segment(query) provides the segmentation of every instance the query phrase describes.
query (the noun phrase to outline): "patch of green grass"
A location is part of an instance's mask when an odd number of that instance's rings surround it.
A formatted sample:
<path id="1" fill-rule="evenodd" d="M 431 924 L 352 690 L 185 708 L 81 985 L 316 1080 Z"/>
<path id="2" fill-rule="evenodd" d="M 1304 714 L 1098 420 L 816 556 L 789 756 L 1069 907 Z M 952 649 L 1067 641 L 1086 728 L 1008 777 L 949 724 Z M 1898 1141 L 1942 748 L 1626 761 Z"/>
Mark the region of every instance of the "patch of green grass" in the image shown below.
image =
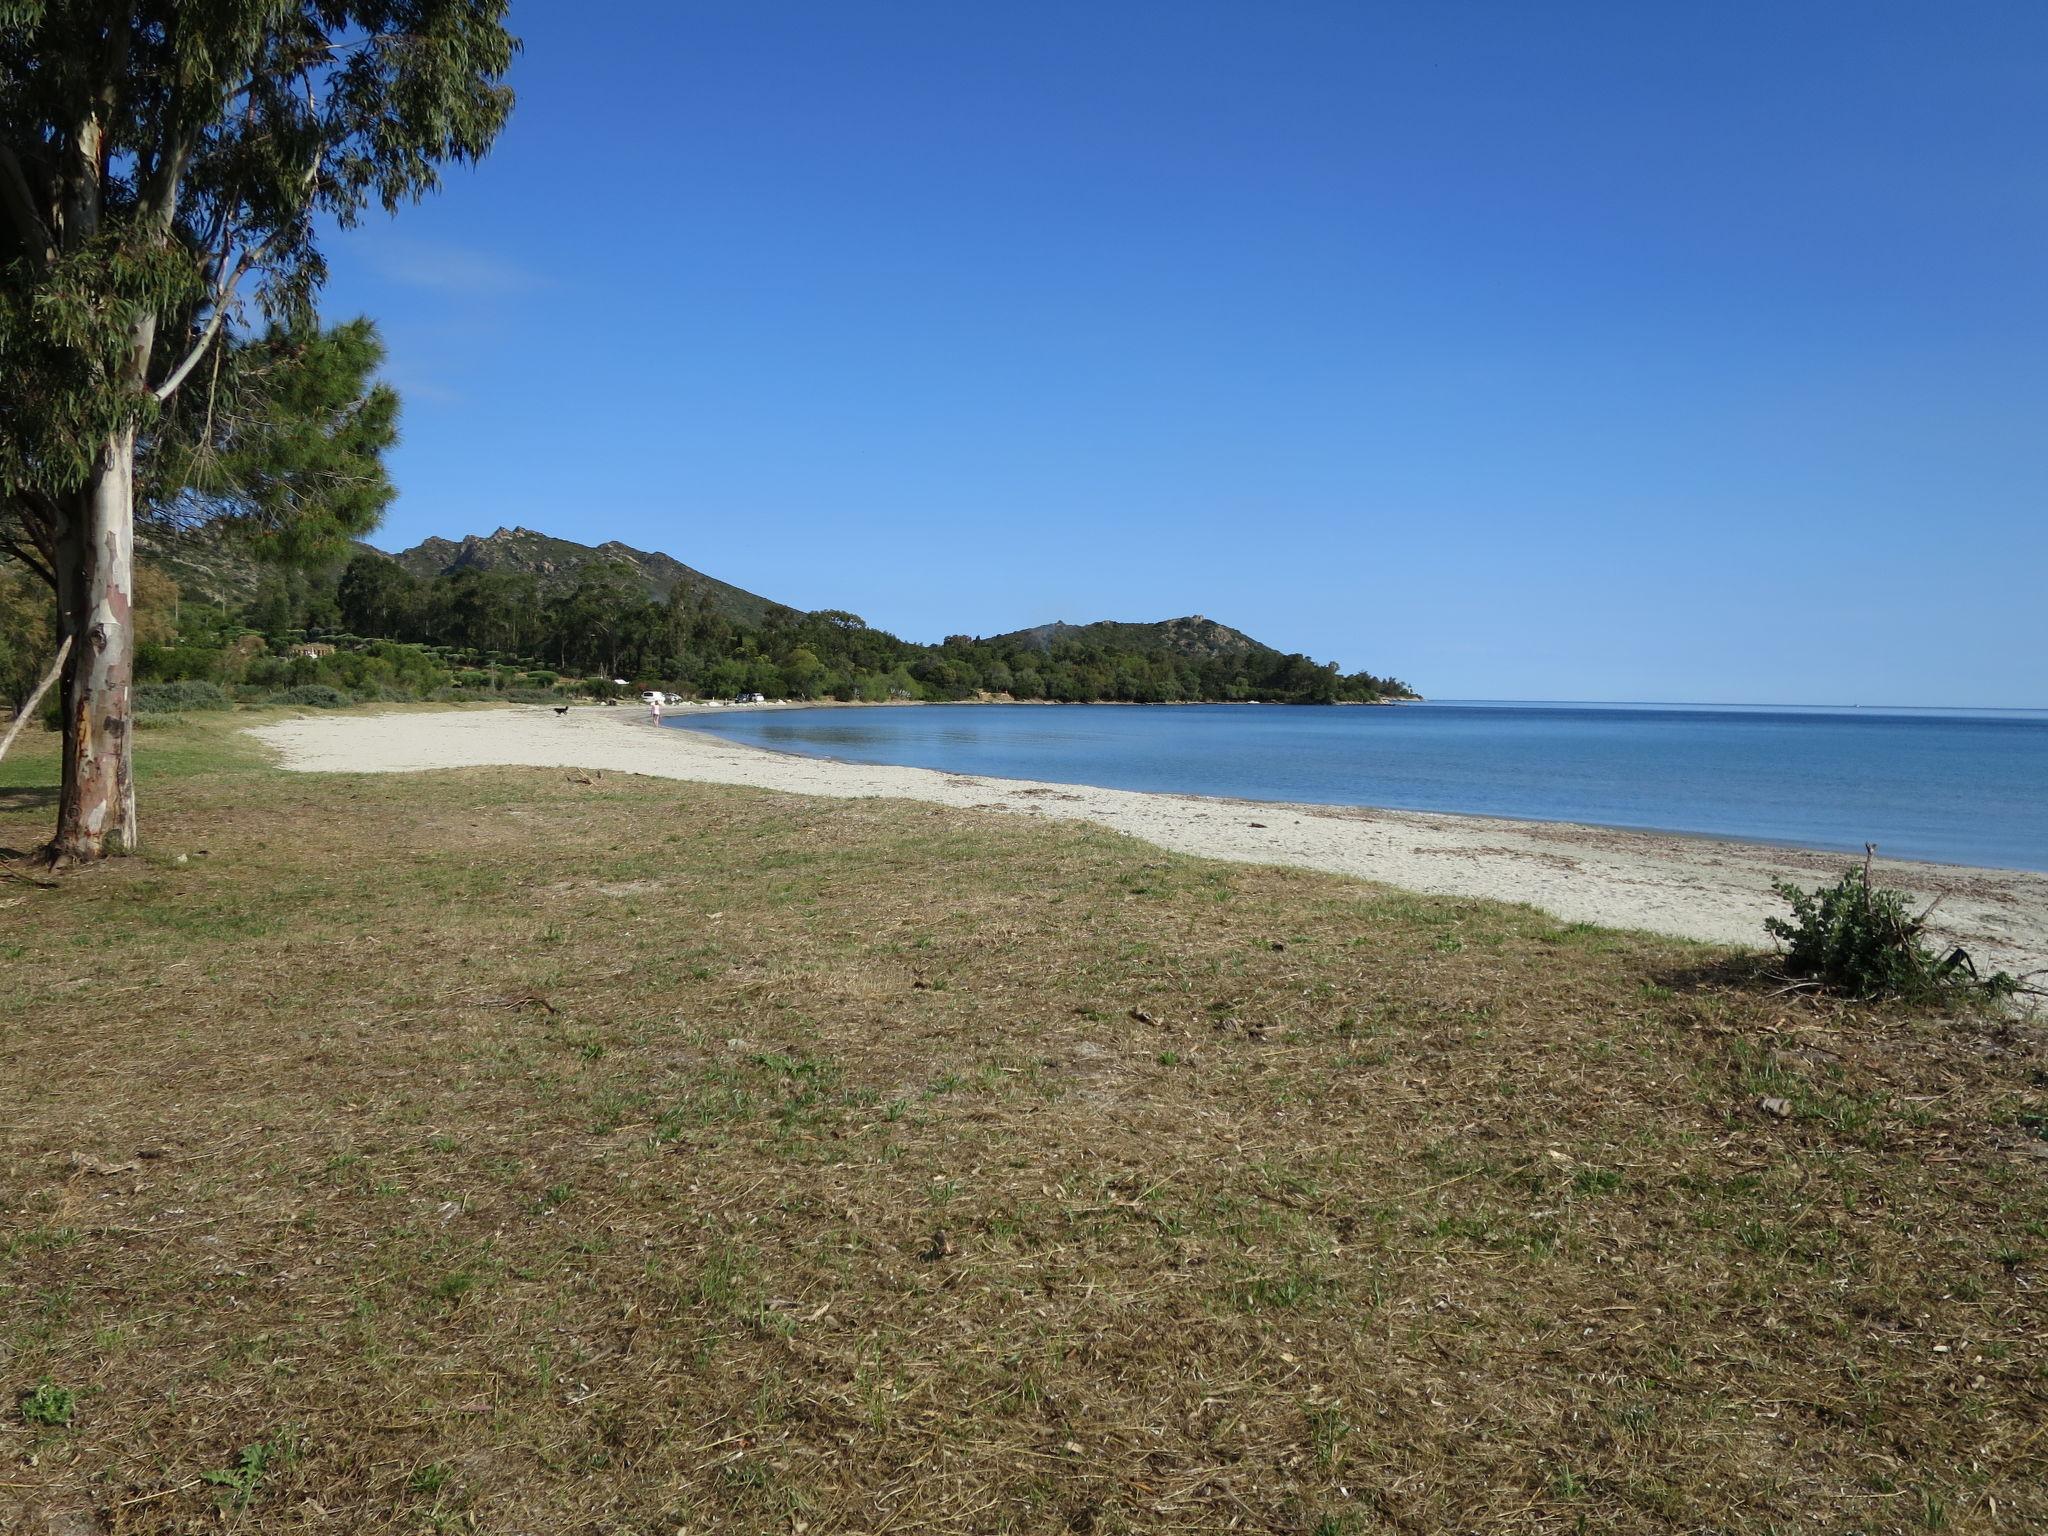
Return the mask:
<path id="1" fill-rule="evenodd" d="M 429 1496 L 438 1494 L 449 1484 L 453 1476 L 453 1470 L 445 1464 L 436 1462 L 423 1465 L 415 1469 L 408 1481 L 408 1490 L 416 1495 Z"/>
<path id="2" fill-rule="evenodd" d="M 1324 1297 L 1328 1292 L 1328 1283 L 1318 1277 L 1297 1271 L 1255 1276 L 1234 1285 L 1232 1294 L 1237 1306 L 1246 1312 L 1289 1311 L 1303 1307 Z"/>
<path id="3" fill-rule="evenodd" d="M 50 1428 L 66 1428 L 70 1426 L 76 1411 L 76 1399 L 73 1392 L 46 1379 L 22 1396 L 18 1405 L 21 1418 L 28 1424 Z"/>
<path id="4" fill-rule="evenodd" d="M 1311 1405 L 1307 1413 L 1314 1456 L 1319 1467 L 1326 1473 L 1336 1473 L 1342 1461 L 1345 1442 L 1355 1431 L 1356 1427 L 1344 1413 L 1341 1404 Z"/>
<path id="5" fill-rule="evenodd" d="M 280 1468 L 291 1464 L 297 1457 L 298 1435 L 296 1430 L 286 1429 L 270 1439 L 244 1446 L 230 1466 L 205 1471 L 200 1474 L 202 1482 L 220 1489 L 224 1504 L 237 1511 L 245 1509 L 253 1502 L 261 1485 Z"/>

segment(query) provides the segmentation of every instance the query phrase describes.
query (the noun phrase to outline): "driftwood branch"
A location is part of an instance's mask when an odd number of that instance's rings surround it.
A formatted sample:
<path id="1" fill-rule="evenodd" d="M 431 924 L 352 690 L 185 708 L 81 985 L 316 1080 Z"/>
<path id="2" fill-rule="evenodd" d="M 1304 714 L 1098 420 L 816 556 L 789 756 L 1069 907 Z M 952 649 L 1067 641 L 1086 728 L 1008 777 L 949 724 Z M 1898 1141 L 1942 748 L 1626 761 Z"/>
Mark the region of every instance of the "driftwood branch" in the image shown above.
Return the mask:
<path id="1" fill-rule="evenodd" d="M 9 727 L 4 737 L 0 737 L 0 760 L 4 758 L 17 736 L 34 713 L 44 696 L 60 675 L 73 642 L 73 637 L 67 634 L 61 642 L 52 665 Z"/>

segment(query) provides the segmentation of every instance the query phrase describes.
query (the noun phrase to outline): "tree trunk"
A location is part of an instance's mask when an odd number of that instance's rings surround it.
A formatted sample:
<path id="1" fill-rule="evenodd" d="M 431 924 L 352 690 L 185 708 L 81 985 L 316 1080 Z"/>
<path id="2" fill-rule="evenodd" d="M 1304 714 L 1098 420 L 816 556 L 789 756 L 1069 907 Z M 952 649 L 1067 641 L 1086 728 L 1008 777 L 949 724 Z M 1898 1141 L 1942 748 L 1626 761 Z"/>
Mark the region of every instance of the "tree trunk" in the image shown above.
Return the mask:
<path id="1" fill-rule="evenodd" d="M 132 426 L 107 439 L 89 481 L 77 497 L 60 560 L 59 625 L 73 643 L 62 694 L 63 768 L 57 829 L 48 851 L 53 864 L 70 864 L 135 850 L 138 841 L 132 768 L 132 688 L 134 660 L 132 499 L 135 434 Z"/>

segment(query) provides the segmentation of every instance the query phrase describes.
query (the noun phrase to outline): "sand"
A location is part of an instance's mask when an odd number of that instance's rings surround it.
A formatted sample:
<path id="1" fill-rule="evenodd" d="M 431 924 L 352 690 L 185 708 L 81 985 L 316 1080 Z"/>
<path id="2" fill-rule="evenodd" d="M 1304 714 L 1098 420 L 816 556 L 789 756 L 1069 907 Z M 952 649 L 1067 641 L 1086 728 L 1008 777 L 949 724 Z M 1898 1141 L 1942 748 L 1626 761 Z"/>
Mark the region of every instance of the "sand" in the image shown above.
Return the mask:
<path id="1" fill-rule="evenodd" d="M 1530 903 L 1561 919 L 1752 947 L 1766 944 L 1762 920 L 1784 909 L 1769 887 L 1784 878 L 1810 885 L 1836 877 L 1849 857 L 1688 836 L 1470 816 L 1252 802 L 960 775 L 927 769 L 846 763 L 775 753 L 686 729 L 655 729 L 638 709 L 581 707 L 560 718 L 547 706 L 496 709 L 306 716 L 251 729 L 291 769 L 313 772 L 401 772 L 493 765 L 581 768 L 842 798 L 895 797 L 1027 818 L 1087 820 L 1177 852 L 1224 860 L 1307 867 L 1428 893 Z M 1883 880 L 1940 903 L 1931 926 L 1937 937 L 1967 946 L 1979 966 L 2025 971 L 2048 967 L 2048 875 L 1881 859 Z"/>

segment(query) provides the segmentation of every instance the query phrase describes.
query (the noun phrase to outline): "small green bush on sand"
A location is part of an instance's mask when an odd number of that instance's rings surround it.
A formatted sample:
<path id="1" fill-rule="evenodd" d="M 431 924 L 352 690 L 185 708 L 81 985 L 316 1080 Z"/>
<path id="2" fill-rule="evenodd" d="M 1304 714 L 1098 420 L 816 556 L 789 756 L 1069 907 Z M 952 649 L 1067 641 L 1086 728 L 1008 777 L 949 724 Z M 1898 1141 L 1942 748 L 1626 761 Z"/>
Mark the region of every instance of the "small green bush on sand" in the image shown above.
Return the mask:
<path id="1" fill-rule="evenodd" d="M 1855 999 L 1925 1001 L 1965 991 L 1995 998 L 2011 997 L 2021 990 L 2019 980 L 2002 971 L 1980 979 L 1966 951 L 1956 946 L 1944 955 L 1924 942 L 1923 936 L 1932 905 L 1913 916 L 1908 893 L 1872 884 L 1871 865 L 1876 845 L 1868 845 L 1863 866 L 1849 868 L 1835 885 L 1805 890 L 1790 882 L 1775 882 L 1773 888 L 1791 907 L 1791 918 L 1766 918 L 1765 929 L 1784 944 L 1786 973 L 1820 989 Z"/>

